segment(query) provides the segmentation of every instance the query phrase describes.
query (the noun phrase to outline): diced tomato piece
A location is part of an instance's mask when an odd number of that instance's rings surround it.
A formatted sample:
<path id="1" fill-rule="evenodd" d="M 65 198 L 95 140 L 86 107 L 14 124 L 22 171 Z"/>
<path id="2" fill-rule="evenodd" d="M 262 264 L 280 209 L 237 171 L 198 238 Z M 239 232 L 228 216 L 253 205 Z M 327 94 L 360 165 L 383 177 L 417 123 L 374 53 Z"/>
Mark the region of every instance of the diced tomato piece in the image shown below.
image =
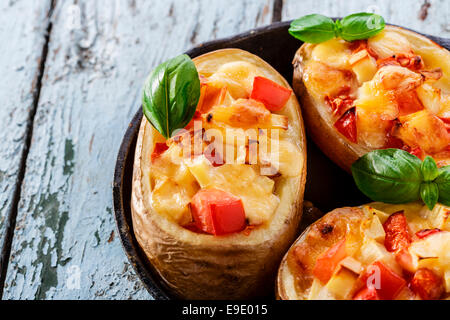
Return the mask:
<path id="1" fill-rule="evenodd" d="M 385 144 L 384 148 L 393 148 L 402 149 L 406 146 L 402 140 L 395 136 L 395 132 L 401 125 L 400 121 L 397 119 L 393 120 L 391 120 L 387 130 L 386 144 Z"/>
<path id="2" fill-rule="evenodd" d="M 151 161 L 153 161 L 157 158 L 164 152 L 169 148 L 166 143 L 156 143 L 152 153 L 151 156 Z"/>
<path id="3" fill-rule="evenodd" d="M 338 115 L 339 116 L 353 106 L 354 99 L 351 98 L 346 96 L 340 96 L 336 98 L 332 99 L 327 95 L 325 98 L 325 102 L 329 105 L 332 110 L 334 115 Z"/>
<path id="4" fill-rule="evenodd" d="M 332 276 L 335 270 L 338 266 L 339 262 L 347 256 L 345 245 L 345 238 L 331 247 L 317 258 L 316 263 L 313 270 L 313 275 L 323 283 L 327 283 Z"/>
<path id="5" fill-rule="evenodd" d="M 414 147 L 412 148 L 407 146 L 403 148 L 405 149 L 404 150 L 415 156 L 419 158 L 421 158 L 423 153 L 420 147 Z"/>
<path id="6" fill-rule="evenodd" d="M 444 123 L 449 124 L 450 124 L 450 118 L 439 117 Z"/>
<path id="7" fill-rule="evenodd" d="M 415 273 L 413 278 L 411 281 L 410 286 L 414 293 L 418 294 L 423 300 L 435 300 L 440 298 L 444 291 L 444 287 L 442 278 L 435 274 L 432 270 L 425 268 L 421 268 Z"/>
<path id="8" fill-rule="evenodd" d="M 377 291 L 374 287 L 365 287 L 356 294 L 353 298 L 353 300 L 380 300 Z"/>
<path id="9" fill-rule="evenodd" d="M 421 239 L 425 238 L 433 234 L 437 233 L 442 232 L 442 230 L 437 228 L 433 229 L 424 229 L 417 232 L 416 231 L 416 236 Z"/>
<path id="10" fill-rule="evenodd" d="M 215 223 L 216 234 L 223 234 L 236 232 L 244 230 L 246 226 L 245 213 L 241 199 L 231 202 L 222 203 L 220 202 L 211 204 L 211 211 L 213 215 L 213 220 Z"/>
<path id="11" fill-rule="evenodd" d="M 358 142 L 357 141 L 356 115 L 355 108 L 351 108 L 344 113 L 339 120 L 338 119 L 334 125 L 337 130 L 349 140 L 354 143 Z"/>
<path id="12" fill-rule="evenodd" d="M 404 249 L 408 248 L 411 242 L 411 237 L 408 230 L 408 224 L 405 216 L 402 210 L 398 212 L 394 213 L 386 220 L 383 226 L 386 234 L 384 245 L 389 252 L 399 252 Z"/>
<path id="13" fill-rule="evenodd" d="M 404 146 L 404 142 L 400 139 L 394 136 L 392 136 L 389 132 L 387 135 L 386 143 L 384 147 L 385 148 L 391 148 L 402 149 Z"/>
<path id="14" fill-rule="evenodd" d="M 202 189 L 193 196 L 191 203 L 191 209 L 194 220 L 199 229 L 207 233 L 215 235 L 222 235 L 237 232 L 244 230 L 246 226 L 245 213 L 241 199 L 227 192 L 216 189 Z"/>
<path id="15" fill-rule="evenodd" d="M 396 95 L 396 99 L 399 109 L 399 115 L 402 116 L 417 112 L 423 109 L 425 109 L 424 108 L 416 92 L 417 91 L 405 91 L 401 93 Z"/>
<path id="16" fill-rule="evenodd" d="M 219 87 L 206 83 L 201 83 L 200 98 L 197 106 L 197 110 L 201 113 L 206 113 L 214 107 L 214 106 L 222 104 L 225 98 L 227 91 L 227 87 Z"/>
<path id="17" fill-rule="evenodd" d="M 361 276 L 361 280 L 366 283 L 368 288 L 373 287 L 377 290 L 378 296 L 383 300 L 391 300 L 395 298 L 403 288 L 406 284 L 406 280 L 397 274 L 383 263 L 381 261 L 377 261 L 368 267 L 366 272 Z"/>
<path id="18" fill-rule="evenodd" d="M 262 77 L 255 77 L 254 79 L 252 92 L 249 98 L 262 102 L 266 108 L 272 111 L 278 111 L 282 109 L 292 94 L 291 90 L 284 87 L 266 78 Z"/>

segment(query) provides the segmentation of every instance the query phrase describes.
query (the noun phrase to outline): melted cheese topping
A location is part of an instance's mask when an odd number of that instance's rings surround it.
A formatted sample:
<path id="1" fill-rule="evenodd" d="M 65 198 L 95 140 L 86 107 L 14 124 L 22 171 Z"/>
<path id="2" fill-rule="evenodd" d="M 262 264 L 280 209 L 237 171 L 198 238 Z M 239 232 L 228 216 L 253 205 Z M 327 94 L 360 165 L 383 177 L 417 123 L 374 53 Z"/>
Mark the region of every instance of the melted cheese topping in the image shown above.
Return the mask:
<path id="1" fill-rule="evenodd" d="M 202 121 L 202 127 L 207 130 L 203 139 L 200 143 L 201 150 L 193 150 L 192 142 L 196 135 L 193 128 L 188 125 L 187 129 L 191 131 L 188 137 L 183 136 L 180 143 L 171 138 L 167 143 L 171 147 L 152 161 L 152 168 L 150 177 L 153 188 L 152 197 L 152 207 L 159 213 L 184 226 L 192 222 L 189 204 L 197 191 L 203 188 L 216 188 L 230 193 L 240 198 L 243 204 L 247 221 L 251 225 L 261 225 L 270 221 L 280 202 L 276 193 L 276 176 L 296 177 L 301 175 L 303 167 L 303 157 L 298 147 L 289 140 L 285 132 L 289 128 L 288 117 L 270 112 L 262 103 L 248 99 L 251 93 L 255 76 L 264 76 L 258 67 L 247 61 L 224 63 L 213 74 L 201 74 L 203 84 L 218 95 L 208 100 L 207 111 L 197 120 Z M 219 160 L 225 161 L 224 165 L 214 166 L 206 155 L 207 150 L 214 146 Z M 266 140 L 270 148 L 278 147 L 277 153 L 263 152 L 259 149 Z M 191 145 L 192 149 L 186 157 L 184 141 Z M 212 142 L 224 142 L 224 148 L 215 147 Z M 279 139 L 275 140 L 274 133 L 267 129 L 277 129 Z M 250 157 L 250 150 L 257 152 L 256 159 Z M 227 163 L 230 155 L 234 163 Z M 251 145 L 257 148 L 252 149 Z"/>
<path id="2" fill-rule="evenodd" d="M 345 236 L 345 241 L 347 256 L 339 264 L 329 281 L 324 284 L 315 277 L 309 292 L 308 299 L 352 299 L 363 286 L 358 281 L 368 268 L 376 262 L 381 262 L 400 277 L 407 273 L 414 275 L 417 271 L 425 268 L 431 270 L 440 281 L 443 287 L 440 298 L 450 297 L 450 208 L 438 203 L 432 211 L 418 201 L 414 203 L 397 205 L 374 203 L 362 207 L 365 217 L 361 222 L 357 231 L 354 225 Z M 385 224 L 390 215 L 402 211 L 407 221 L 407 229 L 412 241 L 406 252 L 401 253 L 388 251 L 385 246 L 386 237 Z M 406 285 L 394 299 L 420 299 L 420 295 Z M 419 231 L 435 229 L 440 231 L 422 238 L 417 235 Z M 408 258 L 402 261 L 405 254 Z"/>
<path id="3" fill-rule="evenodd" d="M 395 147 L 407 150 L 422 158 L 429 155 L 434 157 L 440 167 L 450 164 L 450 58 L 448 50 L 418 43 L 417 39 L 409 38 L 395 29 L 388 29 L 365 41 L 351 43 L 336 39 L 315 45 L 308 45 L 308 56 L 303 69 L 303 80 L 310 94 L 320 103 L 329 104 L 326 118 L 334 124 L 346 110 L 334 110 L 333 99 L 353 99 L 354 103 L 345 108 L 355 107 L 356 115 L 357 141 L 359 145 L 373 149 Z"/>

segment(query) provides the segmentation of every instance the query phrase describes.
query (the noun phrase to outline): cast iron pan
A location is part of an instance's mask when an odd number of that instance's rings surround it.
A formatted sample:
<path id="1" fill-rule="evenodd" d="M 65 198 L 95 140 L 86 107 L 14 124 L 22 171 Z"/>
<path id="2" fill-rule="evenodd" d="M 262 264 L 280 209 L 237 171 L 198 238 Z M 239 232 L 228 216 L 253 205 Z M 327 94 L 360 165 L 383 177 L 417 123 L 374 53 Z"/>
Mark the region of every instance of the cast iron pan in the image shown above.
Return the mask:
<path id="1" fill-rule="evenodd" d="M 115 169 L 113 189 L 114 208 L 116 221 L 122 244 L 130 262 L 151 295 L 156 299 L 171 299 L 175 298 L 151 265 L 135 239 L 132 223 L 130 203 L 134 155 L 137 137 L 142 116 L 142 111 L 140 107 L 124 136 L 118 155 Z M 293 38 L 288 32 L 290 21 L 276 23 L 228 38 L 204 43 L 186 52 L 192 58 L 214 50 L 226 48 L 239 48 L 257 55 L 270 64 L 290 82 L 293 74 L 292 60 L 297 49 L 301 46 L 302 42 Z M 312 141 L 308 138 L 307 153 L 308 157 L 307 164 L 308 172 L 305 193 L 305 199 L 310 201 L 324 213 L 336 208 L 344 206 L 356 206 L 370 201 L 356 187 L 351 176 L 338 167 L 321 152 Z M 424 35 L 446 48 L 450 49 L 450 39 Z M 304 216 L 304 220 L 311 220 L 311 217 Z"/>

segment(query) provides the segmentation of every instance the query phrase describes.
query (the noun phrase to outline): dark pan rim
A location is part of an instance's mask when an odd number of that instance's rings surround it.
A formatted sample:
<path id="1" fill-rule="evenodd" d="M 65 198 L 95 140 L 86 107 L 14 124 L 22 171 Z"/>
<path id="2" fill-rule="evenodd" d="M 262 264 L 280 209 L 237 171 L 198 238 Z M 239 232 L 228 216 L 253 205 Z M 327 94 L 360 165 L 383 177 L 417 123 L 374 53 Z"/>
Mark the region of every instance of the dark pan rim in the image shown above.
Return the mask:
<path id="1" fill-rule="evenodd" d="M 163 300 L 176 299 L 178 298 L 170 293 L 170 289 L 164 284 L 159 275 L 150 263 L 135 238 L 131 218 L 126 212 L 125 207 L 129 208 L 129 204 L 124 206 L 131 199 L 123 199 L 124 179 L 124 170 L 127 165 L 133 164 L 136 141 L 143 115 L 142 108 L 139 108 L 129 125 L 122 141 L 119 149 L 114 172 L 113 191 L 113 200 L 114 212 L 118 234 L 125 252 L 130 263 L 151 296 L 156 300 Z M 251 41 L 254 37 L 269 33 L 275 30 L 285 28 L 290 25 L 291 21 L 276 22 L 264 27 L 256 28 L 240 34 L 199 44 L 186 52 L 189 56 L 194 57 L 218 49 L 224 48 L 224 43 L 226 43 L 226 47 L 231 47 L 244 41 Z M 450 48 L 450 39 L 424 34 L 408 28 L 400 27 L 425 36 L 443 47 Z M 298 42 L 300 47 L 301 41 Z"/>
<path id="2" fill-rule="evenodd" d="M 222 47 L 222 43 L 227 42 L 231 44 L 245 40 L 246 41 L 250 39 L 257 34 L 259 35 L 273 31 L 275 29 L 284 28 L 290 25 L 293 20 L 287 21 L 275 22 L 269 25 L 257 28 L 232 36 L 214 40 L 208 41 L 195 46 L 186 52 L 186 54 L 191 55 L 194 51 L 197 55 L 208 52 L 212 50 L 216 50 L 215 47 Z M 419 32 L 415 30 L 394 24 L 386 24 L 386 25 L 398 27 L 411 31 L 424 36 L 428 38 L 440 46 L 449 49 L 450 45 L 450 39 L 426 34 Z M 334 17 L 333 20 L 342 19 L 338 17 Z M 299 43 L 302 42 L 298 39 Z"/>

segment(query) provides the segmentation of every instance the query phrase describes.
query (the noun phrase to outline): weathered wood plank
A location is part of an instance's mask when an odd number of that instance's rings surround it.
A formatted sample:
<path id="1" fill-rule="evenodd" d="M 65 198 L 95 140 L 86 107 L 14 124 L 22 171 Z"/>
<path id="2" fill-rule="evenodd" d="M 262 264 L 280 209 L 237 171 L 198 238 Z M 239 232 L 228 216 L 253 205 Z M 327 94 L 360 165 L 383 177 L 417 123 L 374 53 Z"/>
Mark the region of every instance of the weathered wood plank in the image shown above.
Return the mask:
<path id="1" fill-rule="evenodd" d="M 146 1 L 142 0 L 80 0 L 76 1 L 58 1 L 54 14 L 54 21 L 40 99 L 34 124 L 33 139 L 29 155 L 19 208 L 10 264 L 6 280 L 4 299 L 27 299 L 130 298 L 141 299 L 150 298 L 127 262 L 118 237 L 114 234 L 115 224 L 112 209 L 111 191 L 113 171 L 118 148 L 128 123 L 140 104 L 141 86 L 152 67 L 202 41 L 234 34 L 271 21 L 272 0 L 223 1 L 217 0 Z M 79 270 L 81 280 L 78 288 L 76 278 Z"/>
<path id="2" fill-rule="evenodd" d="M 39 1 L 21 0 L 17 1 L 0 1 L 0 30 L 1 48 L 0 71 L 2 78 L 0 85 L 0 130 L 1 134 L 0 151 L 0 252 L 3 255 L 6 244 L 7 232 L 12 215 L 14 198 L 18 187 L 20 171 L 27 134 L 37 92 L 37 86 L 44 44 L 46 43 L 46 35 L 50 5 L 51 0 Z M 0 271 L 7 266 L 7 262 L 0 257 Z"/>
<path id="3" fill-rule="evenodd" d="M 303 15 L 313 13 L 318 13 L 330 16 L 344 16 L 352 13 L 364 11 L 375 12 L 382 15 L 387 22 L 410 28 L 423 33 L 444 37 L 450 37 L 450 1 L 446 0 L 421 0 L 403 1 L 381 0 L 325 0 L 321 1 L 313 0 L 283 0 L 282 19 L 285 20 L 294 19 Z"/>

